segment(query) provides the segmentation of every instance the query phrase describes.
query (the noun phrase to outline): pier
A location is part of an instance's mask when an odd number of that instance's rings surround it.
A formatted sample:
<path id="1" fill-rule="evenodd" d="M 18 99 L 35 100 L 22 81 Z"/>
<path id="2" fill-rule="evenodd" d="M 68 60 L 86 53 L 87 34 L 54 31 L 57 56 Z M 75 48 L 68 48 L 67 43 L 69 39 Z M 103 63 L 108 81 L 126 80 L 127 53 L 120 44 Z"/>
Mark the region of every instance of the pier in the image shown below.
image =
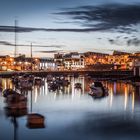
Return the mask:
<path id="1" fill-rule="evenodd" d="M 44 77 L 48 75 L 55 75 L 57 76 L 62 75 L 66 76 L 69 75 L 73 76 L 84 75 L 93 77 L 98 78 L 115 78 L 119 79 L 118 78 L 122 79 L 133 77 L 133 71 L 129 70 L 124 70 L 126 71 L 119 70 L 105 71 L 101 71 L 85 70 L 65 70 L 61 71 L 20 71 L 0 72 L 0 77 L 4 77 L 6 78 L 11 77 L 18 74 L 18 75 L 29 74 L 36 75 L 34 76 Z"/>

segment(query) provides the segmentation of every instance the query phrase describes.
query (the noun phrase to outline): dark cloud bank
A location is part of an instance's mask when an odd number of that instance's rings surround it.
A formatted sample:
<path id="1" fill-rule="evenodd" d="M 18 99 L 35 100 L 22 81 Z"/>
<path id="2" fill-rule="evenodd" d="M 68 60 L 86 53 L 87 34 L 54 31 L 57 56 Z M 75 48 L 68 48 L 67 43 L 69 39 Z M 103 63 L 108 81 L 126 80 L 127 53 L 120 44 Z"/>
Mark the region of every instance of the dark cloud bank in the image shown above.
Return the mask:
<path id="1" fill-rule="evenodd" d="M 124 38 L 128 40 L 123 40 L 124 44 L 125 42 L 127 46 L 137 46 L 135 47 L 140 46 L 140 39 L 138 38 L 130 38 L 126 37 Z M 122 44 L 122 43 L 121 39 L 114 38 L 116 39 L 108 39 L 109 43 L 112 44 L 118 45 Z"/>
<path id="2" fill-rule="evenodd" d="M 137 30 L 132 27 L 140 23 L 140 3 L 136 4 L 133 4 L 129 5 L 123 4 L 111 4 L 105 5 L 91 6 L 87 6 L 71 8 L 60 10 L 62 11 L 54 14 L 58 15 L 65 16 L 72 19 L 74 23 L 78 21 L 81 26 L 81 28 L 72 28 L 54 29 L 40 28 L 22 27 L 17 27 L 16 30 L 18 32 L 26 32 L 41 31 L 45 31 L 52 32 L 50 31 L 59 32 L 84 32 L 103 31 L 107 31 L 112 29 L 122 33 L 125 32 L 133 32 Z M 0 32 L 15 32 L 15 27 L 13 26 L 0 26 Z M 62 23 L 64 22 L 63 20 Z"/>
<path id="3" fill-rule="evenodd" d="M 62 45 L 38 45 L 34 44 L 33 46 L 32 44 L 33 47 L 37 47 L 48 48 L 61 48 L 66 46 Z M 15 44 L 7 41 L 6 41 L 0 41 L 0 45 L 14 46 L 16 45 Z M 31 45 L 29 45 L 17 44 L 16 46 L 21 46 L 30 47 Z"/>
<path id="4" fill-rule="evenodd" d="M 45 53 L 58 53 L 64 51 L 62 50 L 52 50 L 50 51 L 35 51 L 33 52 Z"/>
<path id="5" fill-rule="evenodd" d="M 79 7 L 71 9 L 66 9 L 63 11 L 55 14 L 57 14 L 69 16 L 74 20 L 80 20 L 82 25 L 85 27 L 88 27 L 93 28 L 96 30 L 103 30 L 118 29 L 118 31 L 123 31 L 128 30 L 135 31 L 132 26 L 140 23 L 140 3 L 138 4 L 129 5 L 123 4 L 113 4 L 94 6 L 87 6 Z"/>

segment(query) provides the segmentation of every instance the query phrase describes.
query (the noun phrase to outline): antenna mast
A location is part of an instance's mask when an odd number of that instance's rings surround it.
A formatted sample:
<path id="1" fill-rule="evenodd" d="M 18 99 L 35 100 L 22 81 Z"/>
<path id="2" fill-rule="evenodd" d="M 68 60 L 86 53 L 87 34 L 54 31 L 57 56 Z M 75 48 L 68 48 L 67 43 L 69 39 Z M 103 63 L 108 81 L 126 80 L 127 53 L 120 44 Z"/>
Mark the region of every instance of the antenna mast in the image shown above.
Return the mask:
<path id="1" fill-rule="evenodd" d="M 33 57 L 32 50 L 32 42 L 31 45 L 31 59 Z"/>
<path id="2" fill-rule="evenodd" d="M 19 21 L 15 20 L 15 44 L 14 57 L 18 56 L 17 55 L 17 22 Z"/>
<path id="3" fill-rule="evenodd" d="M 32 42 L 30 47 L 31 51 L 31 72 L 33 68 L 33 60 L 32 56 L 33 58 L 32 49 Z"/>

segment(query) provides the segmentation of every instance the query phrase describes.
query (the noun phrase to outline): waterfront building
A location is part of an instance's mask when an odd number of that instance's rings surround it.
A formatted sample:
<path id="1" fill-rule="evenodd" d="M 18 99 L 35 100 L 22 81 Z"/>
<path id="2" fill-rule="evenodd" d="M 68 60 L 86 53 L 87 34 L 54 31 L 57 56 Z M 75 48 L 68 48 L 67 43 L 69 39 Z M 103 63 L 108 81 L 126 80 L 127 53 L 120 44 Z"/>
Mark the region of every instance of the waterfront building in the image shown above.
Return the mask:
<path id="1" fill-rule="evenodd" d="M 113 51 L 115 52 L 111 55 L 102 53 L 90 52 L 82 53 L 74 52 L 63 54 L 59 54 L 61 53 L 54 54 L 54 58 L 50 58 L 44 57 L 45 58 L 29 57 L 24 56 L 26 55 L 21 55 L 17 57 L 11 57 L 7 55 L 5 56 L 0 56 L 0 71 L 11 71 L 15 70 L 19 71 L 26 70 L 28 71 L 33 70 L 83 70 L 81 69 L 90 70 L 119 70 L 131 70 L 133 69 L 136 74 L 138 70 L 135 69 L 138 69 L 134 62 L 140 57 L 140 53 L 139 52 L 132 54 L 123 52 Z"/>
<path id="2" fill-rule="evenodd" d="M 64 54 L 56 53 L 58 54 L 54 54 L 54 60 L 57 70 L 64 70 L 64 59 L 63 58 Z"/>
<path id="3" fill-rule="evenodd" d="M 21 55 L 17 57 L 16 58 L 8 56 L 0 56 L 0 70 L 3 71 L 14 71 L 14 70 L 18 71 L 27 70 L 38 70 L 39 68 L 39 64 L 40 62 L 39 58 L 35 58 L 25 57 L 25 55 Z"/>
<path id="4" fill-rule="evenodd" d="M 0 56 L 0 71 L 9 71 L 15 68 L 14 65 L 14 58 L 7 55 L 3 56 Z"/>
<path id="5" fill-rule="evenodd" d="M 133 75 L 136 77 L 140 77 L 140 56 L 136 56 L 134 57 L 133 66 Z"/>
<path id="6" fill-rule="evenodd" d="M 114 51 L 112 55 L 109 55 L 108 54 L 107 59 L 108 64 L 114 64 L 114 69 L 119 69 L 123 70 L 132 69 L 132 58 L 130 57 L 132 54 L 124 52 Z"/>
<path id="7" fill-rule="evenodd" d="M 95 52 L 86 52 L 85 54 L 84 52 L 85 58 L 85 67 L 86 69 L 101 70 L 109 70 L 113 69 L 113 64 L 108 64 L 107 57 L 108 56 L 110 55 L 108 54 L 101 53 Z"/>
<path id="8" fill-rule="evenodd" d="M 75 70 L 84 69 L 85 67 L 84 55 L 81 53 L 75 52 L 71 52 L 73 53 L 66 54 L 63 56 L 64 64 L 65 69 L 71 70 L 71 69 Z"/>
<path id="9" fill-rule="evenodd" d="M 86 65 L 86 70 L 101 70 L 99 71 L 106 70 L 113 70 L 114 68 L 114 64 L 107 64 L 95 63 L 97 64 L 90 65 Z"/>
<path id="10" fill-rule="evenodd" d="M 72 70 L 70 69 L 74 70 L 83 69 L 85 67 L 84 56 L 82 53 L 74 52 L 70 52 L 72 53 L 63 54 L 59 54 L 59 53 L 54 55 L 54 61 L 56 64 L 58 70 Z"/>
<path id="11" fill-rule="evenodd" d="M 96 70 L 97 69 L 103 69 L 110 70 L 114 69 L 118 70 L 116 69 L 125 70 L 131 70 L 132 68 L 132 64 L 133 60 L 130 56 L 134 55 L 133 54 L 124 52 L 116 51 L 114 51 L 112 55 L 100 53 L 92 52 L 86 52 L 85 55 L 85 64 L 87 69 L 91 68 Z"/>
<path id="12" fill-rule="evenodd" d="M 55 70 L 56 69 L 56 65 L 53 58 L 49 58 L 45 57 L 43 58 L 39 58 L 40 62 L 39 63 L 39 70 Z"/>
<path id="13" fill-rule="evenodd" d="M 100 53 L 96 52 L 86 52 L 85 54 L 84 52 L 85 60 L 85 64 L 87 67 L 91 65 L 100 64 L 98 63 L 103 64 L 107 64 L 107 57 L 109 54 Z"/>
<path id="14" fill-rule="evenodd" d="M 18 71 L 23 70 L 38 70 L 39 68 L 40 61 L 39 58 L 37 58 L 25 57 L 25 55 L 20 55 L 22 56 L 19 56 L 14 59 L 15 61 L 14 65 L 15 65 L 16 70 L 20 70 Z"/>
<path id="15" fill-rule="evenodd" d="M 136 52 L 135 54 L 134 52 L 134 56 L 140 56 L 140 52 Z"/>

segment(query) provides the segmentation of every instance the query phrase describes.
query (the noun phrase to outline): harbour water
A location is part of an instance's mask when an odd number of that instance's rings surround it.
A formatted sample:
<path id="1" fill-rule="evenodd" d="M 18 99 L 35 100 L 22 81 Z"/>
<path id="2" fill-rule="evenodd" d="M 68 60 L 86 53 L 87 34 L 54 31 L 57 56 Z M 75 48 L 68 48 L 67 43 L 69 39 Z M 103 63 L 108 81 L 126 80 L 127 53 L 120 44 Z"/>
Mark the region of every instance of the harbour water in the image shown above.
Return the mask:
<path id="1" fill-rule="evenodd" d="M 124 82 L 120 82 L 104 81 L 103 84 L 108 88 L 109 92 L 109 96 L 105 97 L 101 99 L 95 99 L 88 95 L 89 90 L 89 86 L 93 81 L 92 79 L 81 76 L 75 78 L 73 77 L 67 77 L 70 82 L 69 86 L 56 91 L 48 91 L 48 84 L 46 78 L 44 78 L 45 84 L 41 86 L 34 86 L 32 91 L 28 91 L 24 93 L 27 97 L 27 107 L 28 105 L 27 113 L 37 113 L 42 114 L 45 118 L 45 128 L 32 129 L 27 126 L 27 114 L 19 117 L 15 117 L 15 120 L 10 116 L 7 115 L 5 109 L 5 101 L 1 91 L 0 96 L 0 140 L 23 140 L 27 139 L 34 140 L 73 140 L 71 139 L 80 140 L 99 140 L 103 139 L 108 140 L 114 139 L 113 140 L 135 140 L 140 138 L 140 87 L 135 87 L 129 83 Z M 2 78 L 4 79 L 0 79 L 0 83 L 3 89 L 10 88 L 15 88 L 10 79 L 6 79 Z M 79 81 L 82 85 L 82 89 L 75 89 L 73 85 Z"/>

